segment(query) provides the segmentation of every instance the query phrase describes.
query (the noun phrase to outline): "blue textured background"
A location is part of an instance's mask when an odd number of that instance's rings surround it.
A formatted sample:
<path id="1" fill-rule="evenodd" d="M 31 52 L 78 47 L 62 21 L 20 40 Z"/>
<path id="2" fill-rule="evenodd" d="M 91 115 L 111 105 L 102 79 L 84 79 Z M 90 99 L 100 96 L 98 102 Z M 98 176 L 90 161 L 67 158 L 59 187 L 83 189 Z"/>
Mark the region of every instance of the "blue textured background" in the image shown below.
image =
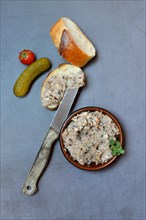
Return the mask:
<path id="1" fill-rule="evenodd" d="M 145 135 L 145 1 L 13 1 L 1 1 L 1 183 L 1 219 L 22 220 L 36 219 L 45 220 L 72 220 L 103 219 L 108 220 L 145 219 L 145 143 L 144 139 Z M 59 64 L 65 62 L 59 55 L 50 38 L 49 31 L 52 25 L 62 16 L 69 17 L 77 23 L 94 44 L 98 52 L 98 57 L 83 68 L 87 78 L 87 85 L 82 90 L 79 98 L 73 110 L 86 106 L 92 105 L 104 108 L 112 112 L 119 120 L 123 127 L 125 139 L 126 154 L 108 168 L 97 172 L 89 172 L 80 170 L 72 166 L 63 156 L 58 141 L 55 145 L 51 161 L 39 184 L 40 191 L 30 198 L 21 193 L 21 188 L 42 142 L 54 114 L 41 106 L 40 93 L 41 87 L 47 73 L 43 74 L 34 84 L 28 95 L 24 98 L 18 98 L 13 95 L 13 84 L 25 67 L 18 61 L 18 52 L 25 48 L 33 50 L 39 58 L 45 56 L 50 58 L 53 64 L 52 69 L 57 68 Z"/>

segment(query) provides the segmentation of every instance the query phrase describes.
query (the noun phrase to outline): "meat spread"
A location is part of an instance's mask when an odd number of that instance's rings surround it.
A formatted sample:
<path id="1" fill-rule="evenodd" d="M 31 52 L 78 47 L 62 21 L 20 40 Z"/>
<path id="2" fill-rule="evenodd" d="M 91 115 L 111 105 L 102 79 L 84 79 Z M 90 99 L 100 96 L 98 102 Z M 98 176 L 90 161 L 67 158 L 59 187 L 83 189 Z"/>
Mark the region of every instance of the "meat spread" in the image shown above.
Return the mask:
<path id="1" fill-rule="evenodd" d="M 57 107 L 60 103 L 63 97 L 65 92 L 70 89 L 77 88 L 81 87 L 85 85 L 84 80 L 84 76 L 83 72 L 78 72 L 80 73 L 68 74 L 52 74 L 52 76 L 48 78 L 45 84 L 44 88 L 45 90 L 42 96 L 42 104 L 44 107 L 48 107 L 51 105 L 53 105 L 55 107 Z"/>
<path id="2" fill-rule="evenodd" d="M 78 114 L 71 119 L 71 121 L 67 127 L 64 131 L 62 135 L 65 148 L 73 159 L 83 165 L 88 164 L 95 163 L 96 165 L 105 163 L 106 162 L 113 157 L 112 154 L 109 144 L 110 139 L 116 140 L 116 136 L 119 135 L 119 130 L 117 126 L 113 120 L 107 115 L 102 113 L 102 111 L 86 111 L 88 112 L 83 112 Z"/>

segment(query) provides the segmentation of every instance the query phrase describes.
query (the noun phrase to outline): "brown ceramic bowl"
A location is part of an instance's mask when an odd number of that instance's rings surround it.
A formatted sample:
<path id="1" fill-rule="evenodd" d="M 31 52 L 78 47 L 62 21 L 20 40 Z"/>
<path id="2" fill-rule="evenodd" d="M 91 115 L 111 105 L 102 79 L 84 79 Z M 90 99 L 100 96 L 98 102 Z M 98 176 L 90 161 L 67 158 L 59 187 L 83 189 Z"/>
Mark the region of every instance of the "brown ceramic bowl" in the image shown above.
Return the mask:
<path id="1" fill-rule="evenodd" d="M 120 133 L 117 138 L 120 142 L 122 147 L 123 141 L 123 134 L 122 129 L 120 124 L 113 114 L 106 110 L 99 107 L 85 107 L 80 109 L 74 112 L 67 118 L 62 127 L 60 135 L 60 143 L 61 149 L 64 155 L 69 162 L 78 168 L 85 170 L 93 171 L 94 170 L 99 170 L 106 167 L 112 163 L 118 157 L 116 156 L 115 156 L 106 162 L 102 164 L 97 165 L 94 163 L 93 163 L 89 165 L 82 165 L 78 162 L 72 159 L 72 158 L 69 153 L 65 148 L 62 136 L 62 134 L 69 124 L 72 118 L 78 114 L 82 112 L 89 111 L 102 111 L 102 113 L 107 115 L 112 118 L 113 122 L 114 121 L 118 128 L 120 132 Z"/>

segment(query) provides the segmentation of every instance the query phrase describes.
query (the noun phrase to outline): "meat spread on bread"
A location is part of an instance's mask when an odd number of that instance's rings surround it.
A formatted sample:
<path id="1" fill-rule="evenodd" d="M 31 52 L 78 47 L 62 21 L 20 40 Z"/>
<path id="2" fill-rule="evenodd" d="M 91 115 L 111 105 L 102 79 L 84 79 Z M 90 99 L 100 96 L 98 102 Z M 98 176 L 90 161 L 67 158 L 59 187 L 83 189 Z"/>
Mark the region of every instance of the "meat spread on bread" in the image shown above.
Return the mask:
<path id="1" fill-rule="evenodd" d="M 66 60 L 72 64 L 79 67 L 82 67 L 97 54 L 94 46 L 93 45 L 80 29 L 73 21 L 68 18 L 64 17 L 62 17 L 54 24 L 50 31 L 50 35 L 54 44 L 58 50 L 59 54 Z"/>
<path id="2" fill-rule="evenodd" d="M 70 89 L 83 87 L 85 84 L 85 75 L 83 71 L 78 67 L 70 64 L 61 64 L 58 68 L 49 73 L 47 77 L 44 81 L 43 83 L 41 92 L 42 106 L 46 108 L 51 110 L 55 110 L 60 104 L 60 103 L 63 98 L 66 91 Z"/>

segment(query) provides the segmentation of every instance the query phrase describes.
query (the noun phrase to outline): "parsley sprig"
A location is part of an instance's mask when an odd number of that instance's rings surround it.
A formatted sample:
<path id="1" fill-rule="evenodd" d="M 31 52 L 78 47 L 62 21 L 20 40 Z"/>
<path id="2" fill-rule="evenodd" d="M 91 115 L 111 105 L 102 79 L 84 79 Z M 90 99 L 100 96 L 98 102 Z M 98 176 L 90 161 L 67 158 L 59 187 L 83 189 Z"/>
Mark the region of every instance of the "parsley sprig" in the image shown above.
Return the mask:
<path id="1" fill-rule="evenodd" d="M 109 143 L 110 145 L 111 151 L 112 149 L 112 154 L 113 156 L 123 154 L 125 153 L 125 151 L 122 147 L 119 141 L 114 141 L 112 138 Z"/>

